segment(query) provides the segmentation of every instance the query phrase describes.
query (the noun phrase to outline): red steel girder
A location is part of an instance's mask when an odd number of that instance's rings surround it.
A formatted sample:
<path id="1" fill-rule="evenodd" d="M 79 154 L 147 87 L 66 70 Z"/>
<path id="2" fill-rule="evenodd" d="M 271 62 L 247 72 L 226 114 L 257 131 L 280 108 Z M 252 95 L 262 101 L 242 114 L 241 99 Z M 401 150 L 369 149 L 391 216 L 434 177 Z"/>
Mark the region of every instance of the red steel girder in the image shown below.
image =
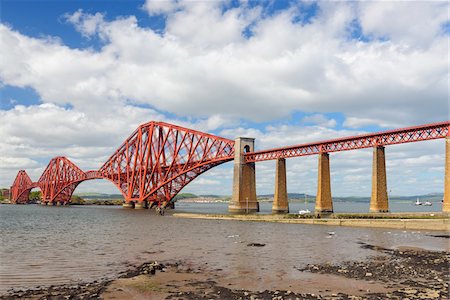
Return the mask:
<path id="1" fill-rule="evenodd" d="M 234 156 L 234 141 L 194 130 L 162 122 L 149 122 L 138 127 L 98 171 L 101 177 L 109 179 L 119 188 L 127 201 L 169 201 L 185 186 L 200 174 L 219 164 L 232 160 Z"/>
<path id="2" fill-rule="evenodd" d="M 37 186 L 36 184 L 32 182 L 32 181 L 28 175 L 25 170 L 20 170 L 17 175 L 11 187 L 11 202 L 14 203 L 27 203 L 29 198 L 29 194 L 31 189 Z"/>
<path id="3" fill-rule="evenodd" d="M 348 137 L 292 146 L 285 147 L 253 152 L 245 154 L 245 162 L 256 162 L 261 161 L 304 156 L 318 154 L 324 152 L 331 152 L 346 151 L 350 150 L 368 148 L 376 146 L 383 146 L 406 143 L 444 138 L 449 135 L 450 120 L 445 122 L 435 123 L 381 132 Z"/>
<path id="4" fill-rule="evenodd" d="M 65 203 L 70 202 L 71 197 L 75 189 L 80 182 L 86 180 L 86 174 L 72 162 L 65 157 L 55 157 L 50 162 L 38 181 L 38 184 L 42 193 L 42 202 L 58 202 Z"/>

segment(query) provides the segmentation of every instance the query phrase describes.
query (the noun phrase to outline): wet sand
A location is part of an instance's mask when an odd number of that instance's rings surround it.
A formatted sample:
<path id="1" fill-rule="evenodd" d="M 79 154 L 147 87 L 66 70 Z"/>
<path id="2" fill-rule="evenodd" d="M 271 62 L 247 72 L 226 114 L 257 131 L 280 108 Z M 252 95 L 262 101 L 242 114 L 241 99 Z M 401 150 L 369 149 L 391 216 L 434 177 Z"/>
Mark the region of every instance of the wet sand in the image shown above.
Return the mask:
<path id="1" fill-rule="evenodd" d="M 234 277 L 219 269 L 212 269 L 203 265 L 194 265 L 185 261 L 168 261 L 163 263 L 151 262 L 125 272 L 116 280 L 68 286 L 51 287 L 46 289 L 11 292 L 0 299 L 15 299 L 19 298 L 36 299 L 273 299 L 448 299 L 448 285 L 450 278 L 450 252 L 442 251 L 428 251 L 414 248 L 388 249 L 374 245 L 361 243 L 360 247 L 369 251 L 375 251 L 375 255 L 364 261 L 350 260 L 335 264 L 329 263 L 311 264 L 301 267 L 292 266 L 292 269 L 285 272 L 298 272 L 298 279 L 285 281 L 283 279 L 266 281 L 268 278 L 259 278 L 257 282 L 246 279 L 246 274 L 238 274 Z"/>

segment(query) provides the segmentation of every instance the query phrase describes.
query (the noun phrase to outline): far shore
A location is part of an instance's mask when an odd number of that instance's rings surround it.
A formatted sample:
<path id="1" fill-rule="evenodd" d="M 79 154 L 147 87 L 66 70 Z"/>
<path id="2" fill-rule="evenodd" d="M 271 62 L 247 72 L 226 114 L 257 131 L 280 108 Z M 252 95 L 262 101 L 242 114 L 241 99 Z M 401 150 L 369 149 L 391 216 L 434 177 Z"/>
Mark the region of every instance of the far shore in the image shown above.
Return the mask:
<path id="1" fill-rule="evenodd" d="M 327 216 L 323 216 L 319 218 L 312 215 L 284 214 L 216 214 L 180 213 L 174 213 L 173 217 L 200 219 L 227 220 L 262 222 L 269 222 L 299 224 L 321 225 L 340 226 L 367 227 L 392 228 L 410 230 L 425 230 L 450 231 L 450 219 L 448 214 L 436 212 L 434 213 L 367 213 L 332 214 Z"/>

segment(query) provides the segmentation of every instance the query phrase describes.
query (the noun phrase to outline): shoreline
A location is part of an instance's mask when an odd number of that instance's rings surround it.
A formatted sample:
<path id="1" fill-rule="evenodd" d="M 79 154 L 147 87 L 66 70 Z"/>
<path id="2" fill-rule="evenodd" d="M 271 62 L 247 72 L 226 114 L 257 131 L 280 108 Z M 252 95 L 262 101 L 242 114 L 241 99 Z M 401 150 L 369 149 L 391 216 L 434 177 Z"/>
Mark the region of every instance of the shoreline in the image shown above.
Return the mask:
<path id="1" fill-rule="evenodd" d="M 389 249 L 360 242 L 360 247 L 376 254 L 365 261 L 350 260 L 332 264 L 326 262 L 318 264 L 309 264 L 291 267 L 302 277 L 289 283 L 280 282 L 276 289 L 255 290 L 253 282 L 247 282 L 242 278 L 236 283 L 225 277 L 221 269 L 213 270 L 191 264 L 187 261 L 148 262 L 118 275 L 116 279 L 86 283 L 46 287 L 38 289 L 11 291 L 6 295 L 1 295 L 0 299 L 15 299 L 19 298 L 34 299 L 50 298 L 55 299 L 221 299 L 361 299 L 444 299 L 448 293 L 450 252 L 442 251 L 431 251 L 419 249 Z"/>
<path id="2" fill-rule="evenodd" d="M 324 218 L 316 218 L 312 216 L 299 216 L 291 214 L 284 215 L 272 214 L 250 214 L 246 215 L 240 214 L 209 214 L 187 213 L 174 213 L 173 216 L 180 218 L 223 220 L 248 221 L 253 222 L 268 222 L 297 224 L 320 225 L 358 227 L 381 228 L 389 228 L 409 230 L 422 230 L 445 231 L 450 231 L 450 221 L 449 216 L 441 213 L 417 213 L 361 214 L 334 214 Z"/>

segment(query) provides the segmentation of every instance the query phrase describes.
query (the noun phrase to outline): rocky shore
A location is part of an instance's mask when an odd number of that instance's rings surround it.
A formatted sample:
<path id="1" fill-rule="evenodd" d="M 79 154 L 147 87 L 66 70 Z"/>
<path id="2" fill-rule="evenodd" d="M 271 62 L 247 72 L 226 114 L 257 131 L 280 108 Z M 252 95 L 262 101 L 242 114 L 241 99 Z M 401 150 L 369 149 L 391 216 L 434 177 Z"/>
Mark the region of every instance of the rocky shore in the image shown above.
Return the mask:
<path id="1" fill-rule="evenodd" d="M 325 264 L 317 265 L 309 265 L 304 268 L 300 268 L 299 271 L 307 271 L 315 273 L 332 274 L 350 278 L 382 282 L 390 292 L 384 293 L 368 293 L 365 297 L 372 299 L 449 299 L 449 290 L 448 285 L 450 281 L 450 252 L 435 252 L 410 249 L 394 250 L 366 244 L 361 244 L 362 248 L 373 250 L 385 255 L 374 256 L 371 260 L 363 262 L 353 261 L 348 261 L 338 265 Z"/>
<path id="2" fill-rule="evenodd" d="M 280 300 L 285 299 L 426 299 L 449 299 L 449 293 L 448 284 L 450 280 L 450 253 L 429 251 L 418 249 L 388 249 L 378 246 L 361 243 L 361 247 L 370 251 L 374 251 L 374 255 L 369 259 L 362 261 L 349 260 L 338 264 L 312 264 L 296 268 L 298 272 L 316 274 L 329 274 L 345 280 L 354 280 L 382 285 L 384 292 L 372 292 L 368 290 L 360 289 L 362 285 L 354 287 L 354 293 L 343 293 L 325 289 L 318 293 L 302 293 L 300 288 L 295 291 L 285 290 L 266 290 L 254 291 L 247 289 L 239 289 L 233 288 L 218 275 L 214 276 L 201 268 L 197 268 L 181 261 L 164 263 L 150 262 L 120 274 L 119 279 L 73 285 L 55 286 L 41 289 L 22 291 L 11 291 L 8 295 L 0 297 L 0 299 L 15 299 L 19 298 L 34 299 L 243 299 L 255 300 L 260 299 Z"/>

